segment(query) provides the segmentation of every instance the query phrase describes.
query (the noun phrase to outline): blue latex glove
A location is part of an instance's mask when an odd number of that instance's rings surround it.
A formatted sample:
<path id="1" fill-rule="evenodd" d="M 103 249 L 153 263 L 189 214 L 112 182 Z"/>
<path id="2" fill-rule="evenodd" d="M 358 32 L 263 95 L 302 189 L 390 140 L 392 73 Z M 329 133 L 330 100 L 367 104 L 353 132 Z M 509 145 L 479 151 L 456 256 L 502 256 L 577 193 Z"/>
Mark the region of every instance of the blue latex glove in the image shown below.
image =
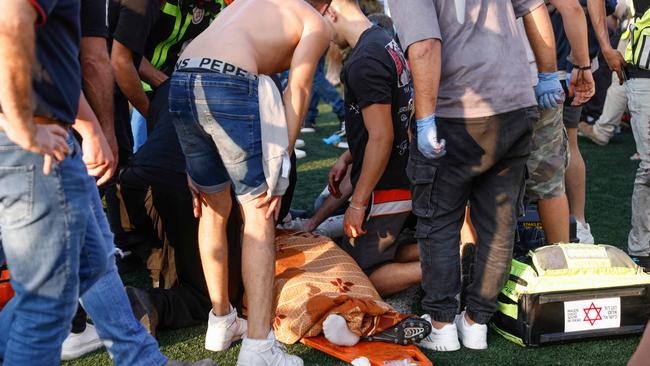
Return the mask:
<path id="1" fill-rule="evenodd" d="M 565 94 L 558 77 L 558 72 L 554 73 L 538 73 L 539 82 L 534 88 L 539 107 L 543 109 L 549 109 L 556 108 L 561 105 L 562 105 L 565 99 Z"/>
<path id="2" fill-rule="evenodd" d="M 431 115 L 416 121 L 417 131 L 417 142 L 418 150 L 426 157 L 432 159 L 438 159 L 446 154 L 446 143 L 445 139 L 438 140 L 436 123 L 435 120 L 435 114 L 431 114 Z"/>

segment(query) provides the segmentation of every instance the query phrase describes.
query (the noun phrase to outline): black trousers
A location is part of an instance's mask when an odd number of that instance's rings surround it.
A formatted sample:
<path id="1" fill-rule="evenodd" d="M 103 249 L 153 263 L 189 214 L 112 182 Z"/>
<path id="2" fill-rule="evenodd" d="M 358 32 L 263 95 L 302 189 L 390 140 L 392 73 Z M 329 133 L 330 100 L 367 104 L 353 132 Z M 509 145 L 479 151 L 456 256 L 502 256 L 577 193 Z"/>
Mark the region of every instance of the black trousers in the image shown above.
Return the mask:
<path id="1" fill-rule="evenodd" d="M 461 290 L 460 275 L 460 230 L 463 222 L 466 205 L 470 202 L 471 219 L 477 232 L 477 253 L 473 269 L 472 280 L 467 289 L 465 302 L 468 315 L 476 322 L 485 324 L 496 310 L 496 299 L 508 276 L 511 263 L 517 217 L 520 211 L 526 176 L 526 162 L 530 153 L 532 124 L 540 115 L 535 107 L 483 118 L 467 119 L 438 118 L 437 126 L 438 136 L 447 140 L 447 154 L 439 159 L 427 159 L 419 151 L 415 143 L 411 145 L 407 174 L 412 183 L 413 212 L 418 218 L 416 233 L 419 243 L 423 278 L 422 285 L 425 292 L 422 305 L 435 321 L 452 322 L 459 309 L 457 297 Z"/>
<path id="2" fill-rule="evenodd" d="M 147 168 L 129 167 L 120 175 L 120 191 L 124 200 L 131 224 L 139 236 L 150 235 L 160 242 L 166 242 L 174 248 L 175 261 L 178 283 L 169 289 L 150 289 L 151 300 L 159 313 L 159 329 L 177 329 L 203 323 L 207 320 L 211 305 L 198 249 L 198 220 L 193 217 L 191 195 L 187 186 L 181 188 L 147 183 L 140 171 Z M 235 307 L 242 302 L 243 287 L 241 280 L 241 234 L 242 220 L 238 207 L 234 204 L 228 224 L 229 260 L 229 286 L 231 301 Z M 172 175 L 177 173 L 160 171 L 160 174 Z"/>

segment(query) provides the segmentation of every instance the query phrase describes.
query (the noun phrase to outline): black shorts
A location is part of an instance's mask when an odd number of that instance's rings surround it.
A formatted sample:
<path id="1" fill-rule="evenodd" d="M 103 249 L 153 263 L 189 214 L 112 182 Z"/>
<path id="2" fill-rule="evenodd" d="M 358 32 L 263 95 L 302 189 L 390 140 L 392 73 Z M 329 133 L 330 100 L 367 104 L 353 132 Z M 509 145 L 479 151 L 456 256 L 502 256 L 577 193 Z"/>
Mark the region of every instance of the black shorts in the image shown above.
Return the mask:
<path id="1" fill-rule="evenodd" d="M 571 106 L 565 104 L 563 111 L 563 120 L 565 128 L 569 129 L 570 128 L 577 128 L 580 121 L 581 114 L 582 110 L 582 106 Z"/>
<path id="2" fill-rule="evenodd" d="M 399 246 L 396 242 L 398 237 L 411 213 L 409 212 L 401 213 L 379 216 L 371 216 L 364 224 L 362 229 L 366 230 L 366 235 L 351 239 L 344 237 L 342 247 L 347 253 L 351 255 L 367 276 L 383 265 L 394 261 Z"/>

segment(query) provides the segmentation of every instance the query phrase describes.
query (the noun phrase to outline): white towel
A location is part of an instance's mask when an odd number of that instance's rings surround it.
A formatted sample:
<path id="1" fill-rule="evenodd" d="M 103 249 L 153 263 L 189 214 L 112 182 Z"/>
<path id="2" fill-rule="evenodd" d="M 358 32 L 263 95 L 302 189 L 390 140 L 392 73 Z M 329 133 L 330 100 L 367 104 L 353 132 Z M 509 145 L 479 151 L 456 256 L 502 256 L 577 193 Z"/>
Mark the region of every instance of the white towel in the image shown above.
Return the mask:
<path id="1" fill-rule="evenodd" d="M 289 176 L 291 164 L 288 152 L 288 132 L 285 112 L 282 97 L 273 80 L 268 76 L 260 74 L 258 87 L 262 144 L 263 164 L 264 172 L 268 188 L 267 195 L 279 196 L 284 194 L 289 184 Z"/>

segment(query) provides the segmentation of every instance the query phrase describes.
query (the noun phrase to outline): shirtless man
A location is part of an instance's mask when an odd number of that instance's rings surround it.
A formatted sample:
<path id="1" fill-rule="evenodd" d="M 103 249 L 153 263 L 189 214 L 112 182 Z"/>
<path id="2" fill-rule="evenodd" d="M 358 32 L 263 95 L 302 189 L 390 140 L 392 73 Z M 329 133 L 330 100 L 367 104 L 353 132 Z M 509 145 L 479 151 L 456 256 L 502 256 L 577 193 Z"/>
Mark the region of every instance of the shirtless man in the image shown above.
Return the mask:
<path id="1" fill-rule="evenodd" d="M 273 74 L 289 69 L 289 79 L 284 98 L 289 140 L 287 152 L 292 150 L 309 102 L 309 95 L 315 69 L 331 38 L 329 27 L 322 16 L 329 6 L 330 0 L 248 0 L 234 3 L 225 9 L 207 30 L 193 40 L 182 53 L 171 81 L 170 110 L 175 116 L 175 125 L 186 160 L 188 177 L 195 199 L 195 215 L 199 216 L 199 247 L 212 305 L 206 337 L 206 348 L 213 351 L 225 350 L 234 341 L 242 338 L 248 327 L 236 365 L 302 365 L 300 358 L 288 355 L 278 346 L 270 329 L 271 322 L 275 257 L 274 232 L 281 197 L 268 194 L 263 165 L 258 93 L 258 74 Z M 248 324 L 237 317 L 228 300 L 227 277 L 227 239 L 225 227 L 232 204 L 230 197 L 231 185 L 243 211 L 244 227 L 242 259 L 243 277 L 248 299 Z"/>

